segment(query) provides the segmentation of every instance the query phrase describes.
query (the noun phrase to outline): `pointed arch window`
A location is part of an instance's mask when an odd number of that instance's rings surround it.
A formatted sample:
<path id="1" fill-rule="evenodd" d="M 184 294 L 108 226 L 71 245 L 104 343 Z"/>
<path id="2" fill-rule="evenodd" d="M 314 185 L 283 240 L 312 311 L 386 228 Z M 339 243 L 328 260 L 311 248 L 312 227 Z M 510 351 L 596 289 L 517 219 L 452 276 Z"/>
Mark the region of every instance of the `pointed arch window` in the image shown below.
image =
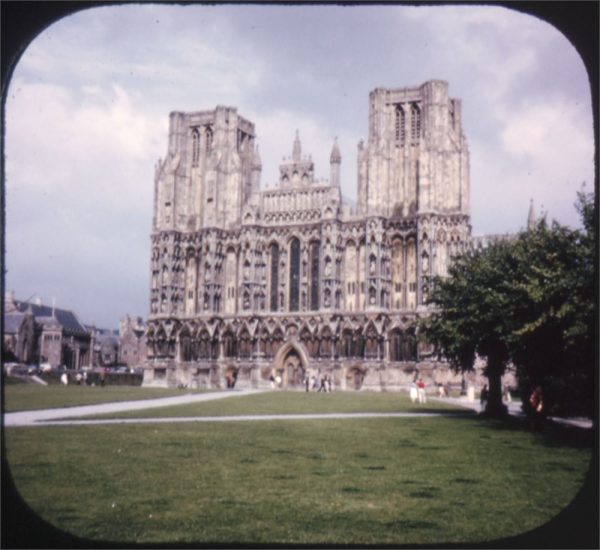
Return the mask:
<path id="1" fill-rule="evenodd" d="M 226 358 L 232 358 L 237 356 L 237 342 L 235 336 L 230 332 L 226 332 L 223 336 L 223 353 Z"/>
<path id="2" fill-rule="evenodd" d="M 415 102 L 411 106 L 411 141 L 416 142 L 419 140 L 421 132 L 421 112 L 419 107 Z"/>
<path id="3" fill-rule="evenodd" d="M 345 329 L 342 334 L 340 354 L 343 357 L 353 357 L 353 336 L 351 330 Z"/>
<path id="4" fill-rule="evenodd" d="M 191 339 L 189 333 L 186 332 L 180 336 L 180 360 L 183 362 L 188 362 L 192 360 L 192 352 Z"/>
<path id="5" fill-rule="evenodd" d="M 206 153 L 210 153 L 212 149 L 213 136 L 213 132 L 210 126 L 206 126 L 205 136 L 206 138 Z"/>
<path id="6" fill-rule="evenodd" d="M 404 360 L 404 350 L 403 333 L 398 329 L 391 332 L 390 339 L 390 345 L 389 349 L 391 361 L 400 361 Z"/>
<path id="7" fill-rule="evenodd" d="M 310 250 L 311 279 L 310 286 L 310 309 L 314 311 L 319 309 L 319 285 L 320 271 L 319 267 L 320 263 L 320 242 L 316 241 L 311 243 Z"/>
<path id="8" fill-rule="evenodd" d="M 397 104 L 395 111 L 395 139 L 398 144 L 404 144 L 406 137 L 406 114 L 401 104 Z"/>
<path id="9" fill-rule="evenodd" d="M 271 273 L 270 300 L 270 311 L 278 311 L 278 295 L 279 273 L 279 248 L 278 244 L 274 243 L 270 246 Z"/>
<path id="10" fill-rule="evenodd" d="M 289 311 L 298 311 L 299 307 L 299 294 L 300 272 L 300 243 L 298 238 L 293 238 L 290 244 L 290 269 L 289 273 L 290 279 L 290 290 L 289 292 L 290 300 Z"/>
<path id="11" fill-rule="evenodd" d="M 197 167 L 199 163 L 200 151 L 200 135 L 198 129 L 194 128 L 192 131 L 192 166 Z"/>

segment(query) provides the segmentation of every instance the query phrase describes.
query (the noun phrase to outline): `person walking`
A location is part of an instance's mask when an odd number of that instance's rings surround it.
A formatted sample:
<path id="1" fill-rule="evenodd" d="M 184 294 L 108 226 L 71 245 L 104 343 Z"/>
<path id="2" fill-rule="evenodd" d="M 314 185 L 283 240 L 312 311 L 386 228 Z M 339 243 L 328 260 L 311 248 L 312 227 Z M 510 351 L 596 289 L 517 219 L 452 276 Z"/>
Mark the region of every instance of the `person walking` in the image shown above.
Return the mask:
<path id="1" fill-rule="evenodd" d="M 484 412 L 487 406 L 489 395 L 487 384 L 484 384 L 484 385 L 480 393 L 480 412 Z"/>
<path id="2" fill-rule="evenodd" d="M 425 388 L 425 384 L 421 377 L 417 380 L 418 398 L 420 404 L 426 403 L 427 399 L 426 398 Z"/>
<path id="3" fill-rule="evenodd" d="M 411 402 L 414 403 L 417 401 L 418 397 L 418 392 L 416 383 L 413 381 L 410 385 L 409 395 L 410 395 Z"/>
<path id="4" fill-rule="evenodd" d="M 541 386 L 537 386 L 532 392 L 529 400 L 532 424 L 533 429 L 537 432 L 542 430 L 545 417 L 545 406 L 543 392 Z"/>

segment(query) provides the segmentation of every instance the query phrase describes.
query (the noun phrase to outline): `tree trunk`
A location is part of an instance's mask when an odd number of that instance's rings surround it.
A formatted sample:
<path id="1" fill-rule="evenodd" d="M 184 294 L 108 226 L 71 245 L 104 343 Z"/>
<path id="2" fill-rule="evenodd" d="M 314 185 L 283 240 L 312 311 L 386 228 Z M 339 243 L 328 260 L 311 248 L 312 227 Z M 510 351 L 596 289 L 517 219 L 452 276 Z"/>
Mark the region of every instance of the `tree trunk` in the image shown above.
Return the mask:
<path id="1" fill-rule="evenodd" d="M 501 380 L 504 369 L 504 364 L 498 361 L 488 358 L 488 364 L 485 373 L 489 383 L 489 390 L 487 403 L 485 411 L 485 416 L 498 417 L 505 417 L 508 413 L 508 408 L 502 403 L 502 389 Z"/>

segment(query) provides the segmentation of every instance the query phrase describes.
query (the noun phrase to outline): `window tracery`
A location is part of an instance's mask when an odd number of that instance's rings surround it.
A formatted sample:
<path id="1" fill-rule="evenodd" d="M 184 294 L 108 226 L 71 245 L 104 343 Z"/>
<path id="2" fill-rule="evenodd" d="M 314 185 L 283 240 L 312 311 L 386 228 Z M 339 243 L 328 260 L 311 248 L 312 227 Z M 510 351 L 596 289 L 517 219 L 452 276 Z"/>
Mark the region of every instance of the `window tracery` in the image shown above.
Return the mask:
<path id="1" fill-rule="evenodd" d="M 300 265 L 300 241 L 295 237 L 291 240 L 290 247 L 290 258 L 289 279 L 290 283 L 289 296 L 289 311 L 298 311 L 299 307 L 299 294 L 300 272 L 299 273 Z"/>
<path id="2" fill-rule="evenodd" d="M 411 106 L 411 139 L 413 143 L 417 142 L 419 140 L 421 133 L 421 112 L 419 106 L 414 102 Z"/>

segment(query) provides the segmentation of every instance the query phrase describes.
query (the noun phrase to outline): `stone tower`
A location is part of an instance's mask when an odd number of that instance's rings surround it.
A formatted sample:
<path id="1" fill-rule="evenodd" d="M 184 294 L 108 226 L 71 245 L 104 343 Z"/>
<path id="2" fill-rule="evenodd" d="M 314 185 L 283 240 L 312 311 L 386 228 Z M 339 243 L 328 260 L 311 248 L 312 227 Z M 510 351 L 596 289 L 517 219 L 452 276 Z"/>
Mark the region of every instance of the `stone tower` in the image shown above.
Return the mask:
<path id="1" fill-rule="evenodd" d="M 370 93 L 369 137 L 366 147 L 361 141 L 358 148 L 358 211 L 363 216 L 390 220 L 390 224 L 404 227 L 402 236 L 394 239 L 391 245 L 392 275 L 390 290 L 392 304 L 410 308 L 418 307 L 426 301 L 429 281 L 435 275 L 445 276 L 451 256 L 463 251 L 470 237 L 469 212 L 469 153 L 461 122 L 461 101 L 448 97 L 448 83 L 432 79 L 417 87 L 387 89 L 377 88 Z"/>
<path id="2" fill-rule="evenodd" d="M 208 227 L 229 228 L 239 224 L 241 211 L 254 189 L 258 189 L 261 169 L 260 157 L 255 149 L 254 125 L 237 114 L 236 108 L 218 106 L 215 110 L 190 113 L 173 112 L 170 116 L 168 151 L 166 159 L 157 163 L 155 177 L 155 205 L 154 230 L 197 230 Z"/>
<path id="3" fill-rule="evenodd" d="M 441 81 L 428 81 L 419 87 L 387 89 L 378 88 L 370 93 L 369 139 L 367 147 L 359 145 L 358 201 L 360 213 L 364 215 L 382 215 L 388 217 L 406 217 L 425 212 L 469 214 L 469 158 L 466 140 L 462 130 L 460 100 L 448 98 L 448 83 Z"/>

